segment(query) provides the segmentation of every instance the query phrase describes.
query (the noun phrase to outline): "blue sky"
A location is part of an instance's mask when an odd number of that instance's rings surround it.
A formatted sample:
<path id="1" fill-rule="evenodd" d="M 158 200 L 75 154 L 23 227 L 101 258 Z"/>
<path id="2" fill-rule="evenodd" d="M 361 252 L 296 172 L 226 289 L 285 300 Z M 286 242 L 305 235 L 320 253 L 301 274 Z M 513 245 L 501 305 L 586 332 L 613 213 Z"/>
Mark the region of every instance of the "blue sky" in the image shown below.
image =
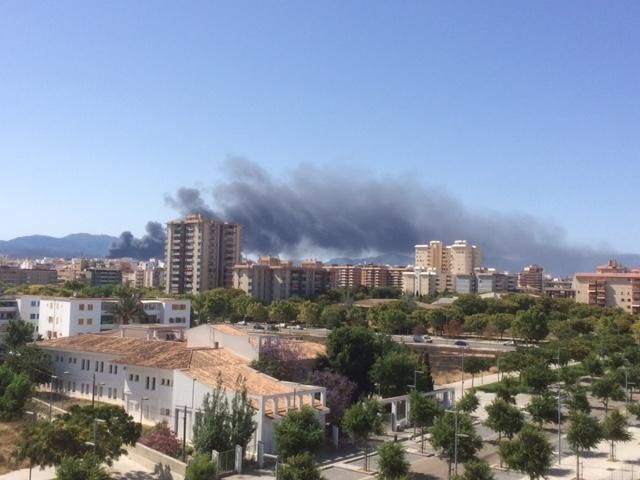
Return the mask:
<path id="1" fill-rule="evenodd" d="M 640 173 L 640 2 L 634 1 L 481 1 L 331 2 L 242 1 L 170 2 L 166 1 L 52 2 L 11 1 L 0 2 L 0 175 L 2 179 L 2 239 L 33 233 L 60 235 L 81 231 L 116 234 L 125 229 L 141 234 L 146 220 L 164 221 L 178 215 L 164 204 L 163 196 L 182 186 L 206 187 L 223 179 L 221 164 L 230 155 L 243 155 L 280 177 L 303 163 L 336 172 L 361 172 L 381 179 L 408 176 L 428 187 L 445 190 L 475 211 L 527 213 L 563 226 L 570 241 L 637 252 L 640 224 L 635 221 Z"/>

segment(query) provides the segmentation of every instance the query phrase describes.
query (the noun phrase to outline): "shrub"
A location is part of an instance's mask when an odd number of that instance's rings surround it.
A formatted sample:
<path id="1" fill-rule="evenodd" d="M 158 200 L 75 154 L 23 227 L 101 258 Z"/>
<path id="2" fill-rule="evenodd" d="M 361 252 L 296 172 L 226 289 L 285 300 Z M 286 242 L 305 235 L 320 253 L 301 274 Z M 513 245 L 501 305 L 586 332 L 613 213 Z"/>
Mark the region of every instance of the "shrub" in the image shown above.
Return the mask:
<path id="1" fill-rule="evenodd" d="M 175 432 L 170 429 L 166 421 L 164 421 L 157 424 L 145 435 L 140 439 L 140 443 L 157 451 L 175 458 L 178 456 L 181 448 L 180 443 Z"/>
<path id="2" fill-rule="evenodd" d="M 188 465 L 186 472 L 185 480 L 212 480 L 216 478 L 217 474 L 217 464 L 212 460 L 208 454 L 197 454 Z"/>

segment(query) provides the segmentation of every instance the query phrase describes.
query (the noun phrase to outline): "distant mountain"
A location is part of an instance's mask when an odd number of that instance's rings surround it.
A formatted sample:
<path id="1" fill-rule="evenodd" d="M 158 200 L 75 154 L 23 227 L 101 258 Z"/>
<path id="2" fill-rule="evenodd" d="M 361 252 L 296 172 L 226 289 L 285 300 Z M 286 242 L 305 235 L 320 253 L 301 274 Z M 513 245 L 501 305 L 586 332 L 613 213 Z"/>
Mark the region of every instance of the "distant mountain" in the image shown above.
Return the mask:
<path id="1" fill-rule="evenodd" d="M 342 257 L 334 258 L 326 262 L 329 264 L 349 264 L 353 265 L 368 264 L 391 265 L 396 266 L 406 266 L 414 263 L 414 259 L 411 255 L 393 254 L 383 254 L 378 256 L 357 258 Z"/>
<path id="2" fill-rule="evenodd" d="M 65 236 L 60 238 L 41 235 L 35 235 L 19 237 L 6 241 L 0 241 L 0 255 L 7 255 L 13 257 L 22 258 L 29 257 L 33 258 L 48 257 L 103 257 L 107 255 L 110 245 L 118 238 L 107 235 L 98 235 L 83 233 L 78 233 Z"/>

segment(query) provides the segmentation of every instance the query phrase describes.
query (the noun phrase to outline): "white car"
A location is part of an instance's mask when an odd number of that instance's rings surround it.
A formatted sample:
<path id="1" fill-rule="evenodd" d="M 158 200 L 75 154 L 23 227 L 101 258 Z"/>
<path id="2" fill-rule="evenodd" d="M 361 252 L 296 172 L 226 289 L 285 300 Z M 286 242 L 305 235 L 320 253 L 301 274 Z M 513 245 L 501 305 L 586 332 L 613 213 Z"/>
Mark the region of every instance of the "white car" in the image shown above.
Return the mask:
<path id="1" fill-rule="evenodd" d="M 422 338 L 422 342 L 428 343 L 432 343 L 433 340 L 431 336 L 427 335 L 423 335 Z"/>

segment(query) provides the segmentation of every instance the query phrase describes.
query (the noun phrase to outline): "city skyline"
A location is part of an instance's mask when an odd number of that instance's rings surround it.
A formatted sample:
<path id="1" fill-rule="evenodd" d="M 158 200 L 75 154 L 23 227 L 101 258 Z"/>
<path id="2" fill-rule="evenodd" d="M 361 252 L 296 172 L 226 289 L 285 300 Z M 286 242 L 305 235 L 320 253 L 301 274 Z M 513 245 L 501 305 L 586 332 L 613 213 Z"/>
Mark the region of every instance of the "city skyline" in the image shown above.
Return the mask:
<path id="1" fill-rule="evenodd" d="M 148 220 L 163 224 L 185 212 L 166 203 L 166 197 L 177 199 L 180 187 L 197 188 L 208 208 L 228 214 L 240 205 L 220 196 L 255 172 L 264 172 L 276 191 L 299 201 L 301 178 L 313 184 L 315 193 L 347 189 L 339 201 L 355 205 L 368 194 L 376 209 L 403 195 L 394 214 L 397 222 L 385 231 L 361 210 L 331 210 L 319 219 L 339 217 L 340 224 L 373 229 L 372 236 L 402 238 L 402 245 L 438 238 L 467 238 L 482 244 L 485 240 L 469 231 L 469 219 L 478 220 L 477 228 L 490 238 L 495 220 L 505 232 L 515 223 L 521 238 L 536 237 L 535 247 L 553 238 L 566 249 L 633 253 L 640 228 L 627 220 L 624 206 L 638 200 L 633 184 L 638 168 L 638 66 L 634 53 L 639 33 L 632 28 L 640 13 L 637 3 L 561 5 L 545 1 L 524 7 L 498 3 L 408 3 L 400 9 L 379 3 L 364 3 L 269 7 L 255 3 L 193 3 L 185 8 L 155 8 L 149 3 L 113 3 L 91 7 L 72 2 L 51 5 L 24 2 L 2 5 L 0 61 L 6 87 L 0 91 L 0 149 L 8 197 L 20 198 L 20 209 L 3 208 L 7 220 L 2 239 L 31 234 L 63 235 L 83 231 L 116 235 L 127 229 L 140 237 Z M 390 234 L 416 230 L 404 207 L 416 206 L 454 212 L 453 225 L 441 232 L 428 225 L 414 237 Z M 321 233 L 310 241 L 301 231 L 294 247 L 312 252 L 356 250 L 385 253 L 384 245 L 323 245 Z M 221 168 L 228 157 L 250 166 L 239 173 Z M 321 200 L 303 204 L 317 216 Z M 455 216 L 461 216 L 459 232 L 455 230 Z M 425 194 L 431 202 L 418 204 Z M 314 218 L 323 231 L 331 230 Z M 144 33 L 137 27 L 144 17 Z"/>

